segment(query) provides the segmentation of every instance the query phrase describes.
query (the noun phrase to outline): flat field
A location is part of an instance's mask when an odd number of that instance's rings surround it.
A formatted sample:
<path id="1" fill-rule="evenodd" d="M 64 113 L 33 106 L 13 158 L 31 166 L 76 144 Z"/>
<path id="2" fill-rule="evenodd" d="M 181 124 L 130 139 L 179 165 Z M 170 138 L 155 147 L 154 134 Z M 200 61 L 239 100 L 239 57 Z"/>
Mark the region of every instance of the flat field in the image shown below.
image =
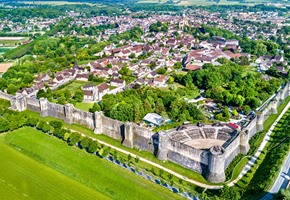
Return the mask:
<path id="1" fill-rule="evenodd" d="M 3 139 L 4 143 L 19 151 L 20 152 L 16 152 L 27 159 L 27 156 L 34 159 L 33 162 L 43 166 L 41 163 L 45 164 L 50 171 L 46 172 L 47 176 L 54 177 L 50 173 L 60 173 L 66 176 L 70 180 L 79 184 L 87 189 L 78 188 L 73 190 L 82 195 L 88 191 L 93 195 L 92 188 L 95 193 L 95 197 L 89 199 L 106 199 L 106 197 L 113 199 L 168 199 L 182 199 L 182 197 L 175 194 L 166 189 L 140 177 L 101 158 L 74 147 L 69 146 L 61 140 L 45 134 L 29 127 L 25 127 L 11 133 L 7 133 Z M 7 171 L 11 168 L 25 168 L 26 164 L 22 164 L 20 160 L 13 160 L 3 168 Z M 60 193 L 69 193 L 77 199 L 86 199 L 90 198 L 80 198 L 70 191 L 71 184 L 63 182 L 63 184 L 66 188 L 55 186 L 59 188 Z M 46 183 L 41 179 L 36 178 L 27 182 L 23 187 L 29 188 L 33 192 L 32 183 L 36 186 Z M 53 184 L 46 187 L 44 185 L 42 193 L 37 192 L 36 199 L 42 199 L 50 190 L 55 189 Z M 11 181 L 14 185 L 16 191 L 21 189 L 21 184 L 17 185 L 16 178 Z M 6 153 L 6 159 L 9 160 L 11 156 L 10 153 Z M 5 177 L 7 183 L 10 176 Z M 6 172 L 0 169 L 0 174 Z M 59 199 L 71 199 L 67 198 L 60 197 Z M 56 195 L 49 199 L 55 199 Z M 23 195 L 21 191 L 18 196 Z M 0 193 L 0 200 L 1 196 L 5 194 Z M 32 168 L 32 172 L 37 171 Z M 21 177 L 17 182 L 21 182 Z M 1 157 L 4 157 L 2 152 Z M 9 195 L 7 191 L 6 195 Z M 3 161 L 0 165 L 5 162 Z M 8 196 L 7 198 L 12 199 Z"/>
<path id="2" fill-rule="evenodd" d="M 34 1 L 27 1 L 23 3 L 30 4 L 39 4 L 54 5 L 59 5 L 74 4 L 84 4 L 93 5 L 92 3 L 84 2 L 78 1 L 80 2 L 76 2 L 62 1 L 36 1 L 38 2 Z"/>
<path id="3" fill-rule="evenodd" d="M 174 5 L 184 6 L 188 6 L 195 5 L 200 6 L 219 5 L 247 5 L 252 6 L 256 4 L 263 3 L 272 3 L 275 1 L 271 0 L 245 0 L 245 2 L 244 3 L 240 3 L 238 0 L 236 1 L 220 0 L 219 3 L 216 3 L 216 1 L 202 0 L 180 0 L 182 1 L 177 0 L 173 0 L 174 3 L 177 3 Z M 165 3 L 169 0 L 139 0 L 138 3 Z"/>
<path id="4" fill-rule="evenodd" d="M 0 136 L 0 154 L 1 152 L 0 161 L 0 199 L 4 200 L 21 199 L 76 199 L 74 200 L 83 199 L 109 199 L 108 197 L 62 174 L 38 162 L 7 145 L 3 141 L 3 136 Z"/>
<path id="5" fill-rule="evenodd" d="M 26 41 L 30 39 L 27 37 L 0 37 L 0 45 L 3 46 L 11 47 L 16 46 L 20 43 Z"/>
<path id="6" fill-rule="evenodd" d="M 9 63 L 0 63 L 0 73 L 5 72 L 15 63 L 11 62 Z"/>

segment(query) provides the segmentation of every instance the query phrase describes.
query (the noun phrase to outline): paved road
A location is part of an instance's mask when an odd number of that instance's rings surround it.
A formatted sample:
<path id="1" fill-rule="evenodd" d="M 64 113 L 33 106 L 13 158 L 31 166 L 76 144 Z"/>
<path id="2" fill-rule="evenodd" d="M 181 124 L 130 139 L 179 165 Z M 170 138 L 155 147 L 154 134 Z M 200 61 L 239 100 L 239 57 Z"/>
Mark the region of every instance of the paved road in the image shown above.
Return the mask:
<path id="1" fill-rule="evenodd" d="M 257 159 L 260 155 L 266 145 L 269 140 L 273 130 L 279 121 L 287 111 L 290 107 L 290 101 L 285 108 L 283 110 L 276 120 L 272 125 L 266 134 L 259 148 L 258 147 L 258 151 L 254 154 L 250 160 L 243 169 L 239 176 L 234 180 L 230 182 L 226 185 L 231 186 L 232 186 L 240 180 L 251 168 L 254 164 Z"/>
<path id="2" fill-rule="evenodd" d="M 289 182 L 290 170 L 290 152 L 289 152 L 287 157 L 285 161 L 274 184 L 268 193 L 262 198 L 259 200 L 269 200 L 273 198 L 272 194 L 278 193 L 280 189 L 285 189 L 287 186 Z M 286 177 L 287 176 L 289 177 Z"/>

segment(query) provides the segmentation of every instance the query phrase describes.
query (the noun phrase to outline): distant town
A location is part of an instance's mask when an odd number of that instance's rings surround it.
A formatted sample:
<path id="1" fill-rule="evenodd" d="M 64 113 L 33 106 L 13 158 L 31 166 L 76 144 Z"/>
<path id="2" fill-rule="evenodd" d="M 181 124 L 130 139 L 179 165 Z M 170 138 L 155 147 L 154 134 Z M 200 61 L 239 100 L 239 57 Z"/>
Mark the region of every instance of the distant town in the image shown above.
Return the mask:
<path id="1" fill-rule="evenodd" d="M 115 166 L 120 166 L 142 177 L 163 187 L 165 196 L 170 192 L 176 196 L 169 196 L 173 199 L 183 197 L 190 199 L 256 199 L 287 198 L 289 179 L 288 151 L 289 147 L 288 134 L 290 89 L 289 78 L 290 41 L 289 10 L 288 4 L 277 4 L 270 2 L 252 5 L 237 4 L 221 5 L 212 1 L 213 6 L 182 6 L 182 2 L 168 1 L 156 3 L 149 3 L 121 0 L 116 2 L 106 1 L 98 3 L 56 2 L 37 4 L 30 2 L 2 2 L 0 12 L 0 99 L 3 105 L 0 109 L 0 132 L 7 133 L 7 140 L 10 146 L 26 150 L 23 144 L 13 144 L 10 134 L 26 129 L 55 136 L 72 146 L 76 146 L 105 159 Z M 17 125 L 13 124 L 13 120 L 22 121 Z M 206 192 L 196 187 L 207 188 Z M 280 168 L 287 171 L 282 175 Z M 138 163 L 140 158 L 145 164 Z"/>

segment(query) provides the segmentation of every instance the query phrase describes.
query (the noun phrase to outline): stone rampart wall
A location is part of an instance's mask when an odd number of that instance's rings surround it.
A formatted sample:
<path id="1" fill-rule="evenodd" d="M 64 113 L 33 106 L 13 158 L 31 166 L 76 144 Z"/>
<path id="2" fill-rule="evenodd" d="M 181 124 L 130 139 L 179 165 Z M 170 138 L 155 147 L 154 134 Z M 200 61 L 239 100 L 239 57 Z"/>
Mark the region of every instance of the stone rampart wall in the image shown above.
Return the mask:
<path id="1" fill-rule="evenodd" d="M 15 97 L 12 95 L 10 95 L 1 91 L 0 92 L 0 98 L 2 99 L 6 99 L 4 100 L 10 101 L 12 97 Z"/>
<path id="2" fill-rule="evenodd" d="M 109 117 L 102 116 L 102 133 L 108 136 L 117 140 L 122 140 L 124 136 L 125 126 L 123 122 L 109 118 Z"/>
<path id="3" fill-rule="evenodd" d="M 39 100 L 31 98 L 27 98 L 27 107 L 28 109 L 36 112 L 40 112 L 40 105 Z"/>
<path id="4" fill-rule="evenodd" d="M 83 125 L 93 130 L 95 127 L 95 118 L 93 113 L 88 112 L 84 111 L 74 108 L 73 111 L 72 116 L 73 114 L 72 118 L 73 117 L 72 123 L 77 124 Z"/>
<path id="5" fill-rule="evenodd" d="M 192 170 L 203 175 L 205 175 L 208 167 L 203 163 L 196 161 L 193 159 L 184 155 L 181 151 L 177 151 L 169 150 L 168 153 L 168 160 L 169 160 L 180 165 L 184 166 L 184 167 Z M 204 157 L 208 157 L 208 152 L 204 152 Z"/>
<path id="6" fill-rule="evenodd" d="M 247 132 L 248 130 L 249 138 L 250 138 L 256 133 L 257 129 L 257 116 L 255 116 L 249 123 L 245 129 Z"/>
<path id="7" fill-rule="evenodd" d="M 148 151 L 153 152 L 154 150 L 152 137 L 154 133 L 150 130 L 146 128 L 141 127 L 137 125 L 133 125 L 133 145 L 137 148 Z"/>
<path id="8" fill-rule="evenodd" d="M 65 120 L 65 113 L 64 106 L 62 105 L 57 104 L 49 102 L 48 101 L 47 108 L 48 108 L 47 111 L 47 115 L 50 116 L 60 119 Z"/>
<path id="9" fill-rule="evenodd" d="M 188 158 L 197 161 L 195 162 L 200 162 L 204 164 L 204 165 L 208 165 L 208 154 L 205 152 L 209 152 L 206 150 L 198 149 L 179 142 L 174 141 L 170 139 L 168 144 L 167 147 L 169 151 L 177 152 L 177 153 L 182 155 Z M 168 157 L 169 159 L 173 160 L 176 158 L 170 157 L 172 158 Z"/>
<path id="10" fill-rule="evenodd" d="M 239 152 L 240 154 L 240 133 L 239 135 L 235 137 L 225 149 L 224 154 L 226 161 L 225 159 L 225 164 L 224 169 L 228 168 L 227 167 L 230 163 L 235 157 Z"/>

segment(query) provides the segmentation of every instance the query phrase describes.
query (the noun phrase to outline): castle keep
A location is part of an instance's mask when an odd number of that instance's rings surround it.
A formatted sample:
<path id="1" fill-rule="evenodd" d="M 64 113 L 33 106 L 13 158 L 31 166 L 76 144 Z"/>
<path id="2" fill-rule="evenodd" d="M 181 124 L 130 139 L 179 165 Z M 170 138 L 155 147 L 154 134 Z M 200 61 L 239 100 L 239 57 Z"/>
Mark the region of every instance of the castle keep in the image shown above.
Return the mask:
<path id="1" fill-rule="evenodd" d="M 169 130 L 155 133 L 145 127 L 141 127 L 134 123 L 128 122 L 123 122 L 106 117 L 100 112 L 92 113 L 83 111 L 75 108 L 72 104 L 60 105 L 50 102 L 46 99 L 40 99 L 28 98 L 22 95 L 14 96 L 0 92 L 0 98 L 10 100 L 12 110 L 23 111 L 27 109 L 40 113 L 41 116 L 51 116 L 65 121 L 66 123 L 83 125 L 93 130 L 97 134 L 104 134 L 112 138 L 120 141 L 125 146 L 132 148 L 136 148 L 152 152 L 159 160 L 169 160 L 201 174 L 205 176 L 208 181 L 215 183 L 223 182 L 225 179 L 225 175 L 224 171 L 237 154 L 241 153 L 246 154 L 249 149 L 249 139 L 257 132 L 263 130 L 263 124 L 270 114 L 277 113 L 277 106 L 289 96 L 289 82 L 276 94 L 274 99 L 266 104 L 262 109 L 258 111 L 251 121 L 244 127 L 240 130 L 221 125 L 207 125 L 199 126 L 188 124 Z"/>

